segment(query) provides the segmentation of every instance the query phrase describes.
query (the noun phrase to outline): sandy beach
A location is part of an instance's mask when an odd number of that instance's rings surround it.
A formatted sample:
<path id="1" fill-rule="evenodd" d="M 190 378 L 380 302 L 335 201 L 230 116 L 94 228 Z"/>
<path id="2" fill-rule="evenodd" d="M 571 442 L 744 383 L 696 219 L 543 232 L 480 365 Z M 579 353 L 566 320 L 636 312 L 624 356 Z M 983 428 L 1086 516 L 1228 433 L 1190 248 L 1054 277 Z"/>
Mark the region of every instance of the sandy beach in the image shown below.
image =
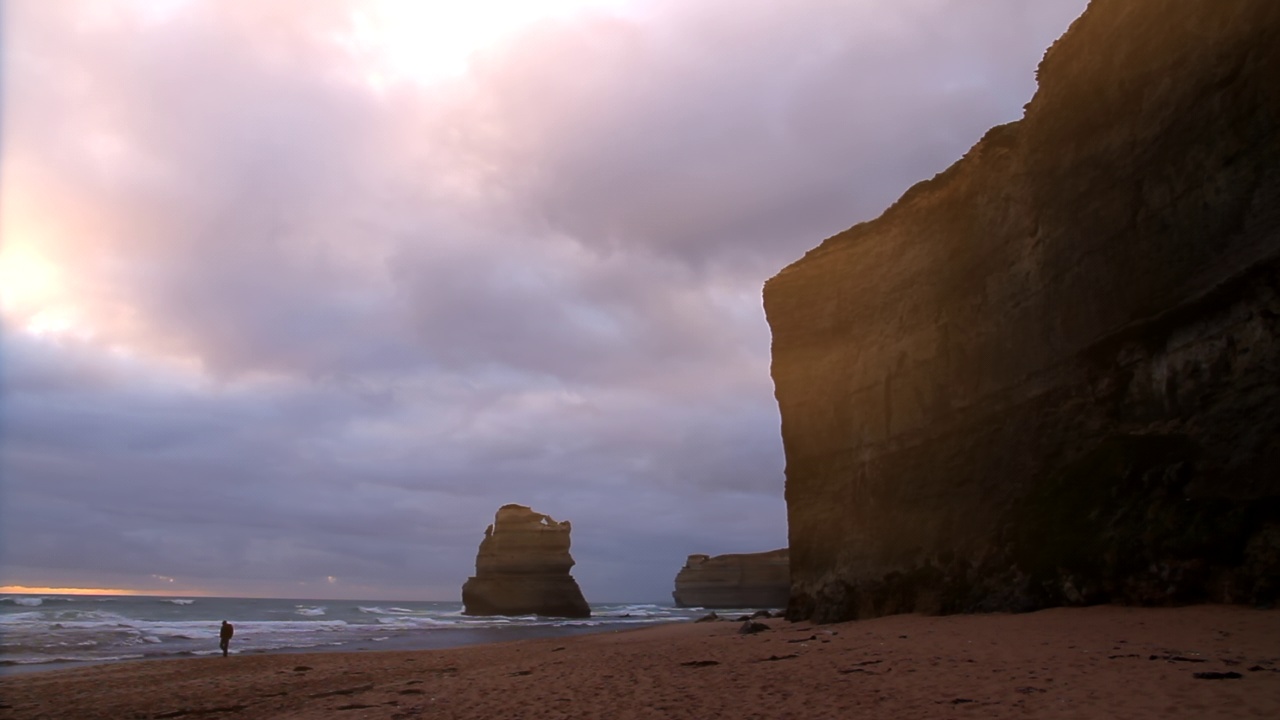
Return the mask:
<path id="1" fill-rule="evenodd" d="M 766 631 L 744 636 L 738 622 L 676 624 L 637 630 L 432 651 L 262 655 L 131 662 L 0 678 L 0 718 L 623 718 L 932 718 L 965 716 L 979 718 L 1280 718 L 1280 611 L 1221 606 L 1151 609 L 1104 606 L 1023 614 L 932 617 L 908 615 L 822 626 L 771 619 Z"/>

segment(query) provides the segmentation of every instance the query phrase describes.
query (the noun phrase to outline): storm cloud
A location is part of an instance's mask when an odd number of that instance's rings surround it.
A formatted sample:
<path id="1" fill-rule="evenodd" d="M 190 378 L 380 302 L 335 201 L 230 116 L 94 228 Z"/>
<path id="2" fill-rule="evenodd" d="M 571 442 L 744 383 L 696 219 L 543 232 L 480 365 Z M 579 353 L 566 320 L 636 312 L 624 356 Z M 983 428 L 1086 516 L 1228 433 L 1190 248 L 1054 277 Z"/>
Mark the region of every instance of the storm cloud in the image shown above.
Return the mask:
<path id="1" fill-rule="evenodd" d="M 514 501 L 573 522 L 575 573 L 589 601 L 664 600 L 686 554 L 761 551 L 786 545 L 783 460 L 760 291 L 763 281 L 826 237 L 877 214 L 912 184 L 945 169 L 991 126 L 1016 119 L 1034 91 L 1034 68 L 1047 47 L 1083 9 L 1084 0 L 999 0 L 615 2 L 547 16 L 477 48 L 461 71 L 411 78 L 355 38 L 365 2 L 57 2 L 10 0 L 4 6 L 0 299 L 3 303 L 3 399 L 0 408 L 0 583 L 287 596 L 457 600 L 484 528 L 500 505 Z"/>

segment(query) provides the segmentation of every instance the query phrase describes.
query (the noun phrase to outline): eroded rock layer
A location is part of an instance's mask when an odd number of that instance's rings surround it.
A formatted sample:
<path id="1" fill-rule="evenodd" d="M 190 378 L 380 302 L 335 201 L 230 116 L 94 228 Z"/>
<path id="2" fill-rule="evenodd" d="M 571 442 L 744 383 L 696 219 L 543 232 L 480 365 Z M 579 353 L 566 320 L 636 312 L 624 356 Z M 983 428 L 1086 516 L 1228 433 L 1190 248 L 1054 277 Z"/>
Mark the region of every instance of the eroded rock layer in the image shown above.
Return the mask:
<path id="1" fill-rule="evenodd" d="M 674 602 L 679 607 L 730 608 L 781 608 L 787 605 L 790 588 L 788 550 L 784 548 L 768 552 L 710 556 L 702 554 L 690 555 L 675 579 Z"/>
<path id="2" fill-rule="evenodd" d="M 569 573 L 575 562 L 569 553 L 571 524 L 567 521 L 558 522 L 525 506 L 509 503 L 498 510 L 494 523 L 487 528 L 476 558 L 476 575 L 468 579 L 462 589 L 464 613 L 470 615 L 540 615 L 558 617 L 590 617 L 590 610 L 576 582 Z"/>
<path id="3" fill-rule="evenodd" d="M 773 336 L 773 375 L 782 418 L 793 587 L 789 616 L 831 621 L 910 611 L 1010 610 L 1107 601 L 1154 603 L 1212 601 L 1274 603 L 1280 588 L 1280 167 L 1280 3 L 1271 0 L 1095 0 L 1040 64 L 1039 89 L 1021 122 L 994 128 L 955 166 L 910 190 L 882 216 L 831 238 L 766 283 L 764 301 Z"/>

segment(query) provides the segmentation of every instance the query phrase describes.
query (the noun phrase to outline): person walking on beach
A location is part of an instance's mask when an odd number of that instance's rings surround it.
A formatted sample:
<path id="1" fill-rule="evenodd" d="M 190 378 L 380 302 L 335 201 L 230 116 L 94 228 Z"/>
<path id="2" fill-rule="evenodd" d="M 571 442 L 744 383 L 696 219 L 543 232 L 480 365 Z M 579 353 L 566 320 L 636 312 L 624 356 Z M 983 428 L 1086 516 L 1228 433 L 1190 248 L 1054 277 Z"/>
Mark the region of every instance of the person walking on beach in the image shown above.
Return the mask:
<path id="1" fill-rule="evenodd" d="M 229 643 L 234 634 L 234 626 L 228 622 L 224 620 L 221 625 L 220 634 L 220 646 L 223 656 L 227 658 Z"/>

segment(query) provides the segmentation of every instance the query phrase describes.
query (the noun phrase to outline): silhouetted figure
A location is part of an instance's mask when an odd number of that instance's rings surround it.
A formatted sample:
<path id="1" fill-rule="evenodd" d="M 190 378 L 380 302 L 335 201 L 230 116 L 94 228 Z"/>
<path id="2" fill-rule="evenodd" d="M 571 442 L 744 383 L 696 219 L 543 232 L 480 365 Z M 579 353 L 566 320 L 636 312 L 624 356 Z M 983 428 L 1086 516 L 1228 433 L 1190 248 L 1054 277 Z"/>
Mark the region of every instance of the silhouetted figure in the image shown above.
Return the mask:
<path id="1" fill-rule="evenodd" d="M 228 654 L 229 643 L 234 634 L 234 629 L 233 625 L 224 620 L 221 625 L 220 636 L 220 647 L 225 658 Z"/>

